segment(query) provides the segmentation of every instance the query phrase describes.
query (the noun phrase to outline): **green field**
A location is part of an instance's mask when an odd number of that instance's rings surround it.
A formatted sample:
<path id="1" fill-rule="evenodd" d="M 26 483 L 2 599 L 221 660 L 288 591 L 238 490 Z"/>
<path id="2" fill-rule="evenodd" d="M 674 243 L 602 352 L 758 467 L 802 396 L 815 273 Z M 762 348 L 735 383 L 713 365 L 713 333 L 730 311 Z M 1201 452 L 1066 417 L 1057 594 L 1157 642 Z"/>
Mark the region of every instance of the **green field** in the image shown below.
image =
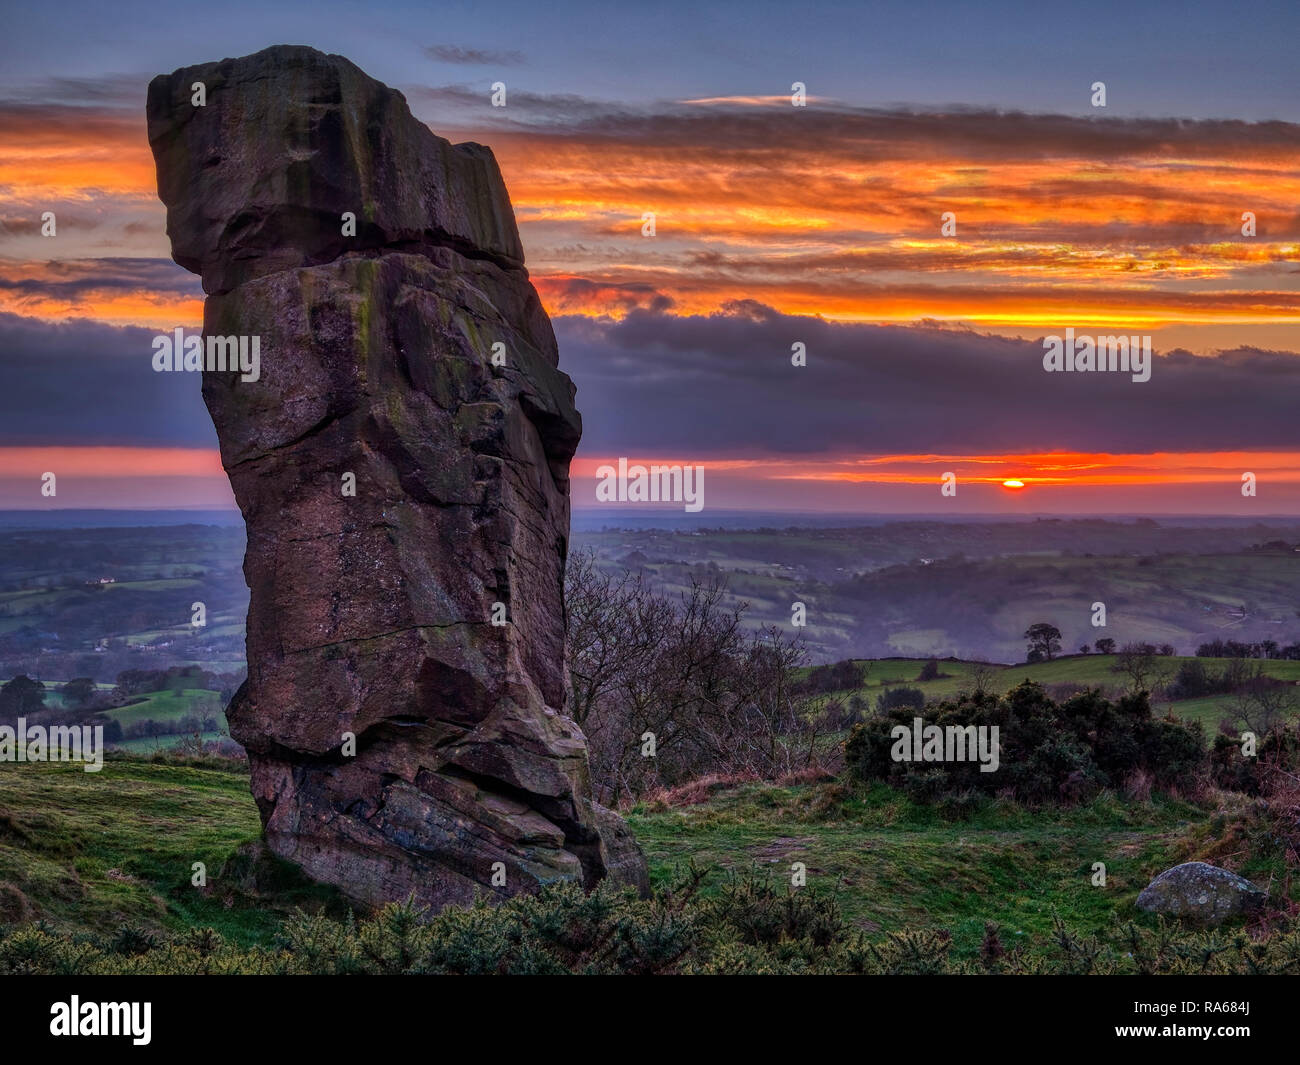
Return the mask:
<path id="1" fill-rule="evenodd" d="M 193 734 L 170 734 L 154 737 L 143 737 L 121 740 L 111 745 L 115 749 L 134 753 L 147 755 L 157 751 L 166 751 L 176 747 L 182 743 L 187 743 L 193 739 Z M 223 724 L 223 731 L 203 731 L 200 735 L 205 744 L 217 742 L 230 737 Z"/>
<path id="2" fill-rule="evenodd" d="M 183 689 L 156 692 L 140 697 L 141 701 L 122 707 L 106 711 L 104 715 L 124 725 L 145 720 L 166 721 L 175 721 L 189 714 L 219 715 L 224 723 L 220 693 L 206 689 Z"/>
<path id="3" fill-rule="evenodd" d="M 671 805 L 648 800 L 626 812 L 658 885 L 668 885 L 690 864 L 712 869 L 704 894 L 716 893 L 727 877 L 759 869 L 785 881 L 794 862 L 804 863 L 810 888 L 833 895 L 851 924 L 872 936 L 910 928 L 943 928 L 952 935 L 954 957 L 975 957 L 989 921 L 998 924 L 1005 942 L 1046 943 L 1057 915 L 1078 933 L 1099 932 L 1119 921 L 1151 922 L 1133 908 L 1136 895 L 1156 874 L 1177 863 L 1204 857 L 1222 863 L 1241 851 L 1241 834 L 1229 826 L 1249 809 L 1249 799 L 1222 794 L 1212 807 L 1161 797 L 1146 802 L 1122 801 L 1109 792 L 1082 806 L 1030 807 L 1001 798 L 926 806 L 882 785 L 859 790 L 829 779 L 804 784 L 736 783 L 711 787 L 704 802 Z M 182 736 L 125 740 L 100 774 L 86 774 L 79 766 L 0 763 L 0 922 L 40 918 L 55 926 L 111 932 L 124 923 L 168 932 L 208 924 L 239 943 L 269 943 L 279 922 L 298 904 L 341 906 L 333 893 L 305 883 L 289 867 L 278 866 L 276 892 L 267 898 L 264 877 L 252 882 L 240 849 L 258 839 L 260 826 L 245 773 L 224 768 L 156 763 L 149 756 Z M 919 687 L 933 700 L 971 688 L 979 669 L 992 689 L 1006 691 L 1028 678 L 1041 684 L 1124 689 L 1129 678 L 1113 671 L 1116 656 L 1086 655 L 1015 667 L 941 660 L 941 677 L 920 683 L 921 659 L 870 659 L 865 684 L 855 693 L 872 705 L 879 693 L 896 686 Z M 108 712 L 123 724 L 221 709 L 219 692 L 190 689 L 152 693 L 138 703 Z M 1219 696 L 1173 704 L 1176 713 L 1205 722 L 1210 734 L 1233 700 Z M 1256 856 L 1238 868 L 1242 874 L 1285 891 L 1287 868 Z M 1265 661 L 1267 674 L 1290 682 L 1300 681 L 1300 661 Z M 194 861 L 206 864 L 210 886 L 202 891 L 189 883 Z M 1106 866 L 1106 887 L 1094 887 L 1091 874 L 1098 861 Z M 1159 660 L 1172 673 L 1183 659 Z M 1200 660 L 1215 669 L 1225 661 Z"/>
<path id="4" fill-rule="evenodd" d="M 806 864 L 809 887 L 835 895 L 849 921 L 870 935 L 906 928 L 945 928 L 953 935 L 955 956 L 976 954 L 988 920 L 1000 924 L 1005 942 L 1043 942 L 1058 914 L 1078 931 L 1100 930 L 1118 919 L 1150 923 L 1133 909 L 1134 896 L 1159 871 L 1217 846 L 1216 814 L 1190 804 L 1165 800 L 1124 804 L 1107 795 L 1080 807 L 1031 809 L 1006 801 L 988 801 L 955 818 L 881 786 L 860 793 L 827 781 L 789 787 L 754 783 L 719 788 L 703 803 L 685 806 L 642 804 L 628 815 L 658 884 L 666 884 L 690 862 L 713 870 L 704 892 L 716 892 L 728 874 L 765 869 L 785 881 L 794 862 Z M 100 774 L 86 774 L 78 766 L 0 764 L 0 922 L 40 918 L 54 926 L 112 932 L 124 924 L 167 932 L 208 924 L 239 943 L 269 942 L 277 924 L 295 905 L 338 904 L 329 890 L 307 885 L 285 866 L 272 896 L 251 892 L 235 852 L 259 837 L 259 821 L 243 772 L 156 763 L 126 755 L 110 759 Z M 1281 871 L 1258 862 L 1241 870 L 1263 884 Z M 190 883 L 195 861 L 207 865 L 209 887 L 202 891 Z M 1106 887 L 1092 886 L 1095 862 L 1107 865 Z"/>
<path id="5" fill-rule="evenodd" d="M 1135 896 L 1157 874 L 1187 855 L 1193 829 L 1207 820 L 1206 813 L 1184 803 L 1123 804 L 1108 796 L 1076 809 L 1030 810 L 1012 803 L 989 803 L 967 820 L 947 821 L 933 808 L 920 807 L 888 788 L 878 787 L 859 797 L 836 784 L 788 788 L 757 784 L 721 791 L 706 804 L 668 809 L 637 808 L 629 819 L 660 883 L 670 880 L 674 869 L 690 861 L 737 873 L 756 866 L 788 879 L 792 862 L 806 864 L 809 884 L 834 893 L 852 923 L 869 932 L 940 926 L 951 931 L 958 956 L 972 956 L 978 949 L 987 920 L 1002 925 L 1005 938 L 1046 936 L 1055 913 L 1067 917 L 1074 928 L 1097 931 L 1117 917 L 1133 918 Z M 1104 890 L 1090 884 L 1093 863 L 1105 863 L 1108 881 Z"/>
<path id="6" fill-rule="evenodd" d="M 190 885 L 193 862 L 201 861 L 214 873 L 240 844 L 257 838 L 260 827 L 245 775 L 222 771 L 112 759 L 99 773 L 85 773 L 79 765 L 0 763 L 0 903 L 12 918 L 25 908 L 58 925 L 81 926 L 110 931 L 125 921 L 174 930 L 195 923 L 211 924 L 230 934 L 249 937 L 273 927 L 273 920 L 254 911 L 232 914 Z"/>
<path id="7" fill-rule="evenodd" d="M 952 698 L 960 691 L 972 687 L 974 673 L 978 667 L 989 671 L 989 687 L 996 692 L 1006 693 L 1024 680 L 1032 680 L 1044 686 L 1069 685 L 1101 689 L 1114 696 L 1129 689 L 1129 677 L 1114 669 L 1118 656 L 1091 654 L 1064 657 L 1048 662 L 1008 666 L 946 660 L 938 662 L 942 677 L 927 681 L 916 680 L 925 661 L 918 659 L 890 659 L 856 660 L 869 668 L 866 681 L 861 689 L 834 693 L 844 699 L 858 694 L 874 709 L 876 698 L 888 688 L 907 687 L 921 689 L 928 701 Z M 1202 722 L 1211 738 L 1223 717 L 1235 717 L 1235 698 L 1230 695 L 1214 695 L 1175 702 L 1161 698 L 1153 699 L 1153 708 L 1160 714 L 1171 711 L 1179 717 Z M 1261 660 L 1260 664 L 1267 676 L 1300 685 L 1300 660 Z M 1199 661 L 1211 670 L 1221 671 L 1230 660 L 1215 658 L 1189 659 L 1183 655 L 1157 658 L 1157 666 L 1172 678 L 1182 661 Z"/>
<path id="8" fill-rule="evenodd" d="M 901 522 L 837 529 L 787 528 L 685 531 L 618 529 L 574 531 L 574 550 L 594 552 L 604 573 L 638 570 L 658 589 L 676 596 L 696 581 L 722 580 L 731 606 L 748 604 L 747 623 L 789 627 L 792 602 L 805 603 L 809 620 L 801 635 L 816 658 L 953 656 L 1011 662 L 1025 655 L 1024 630 L 1038 621 L 1059 626 L 1067 652 L 1106 634 L 1118 642 L 1169 643 L 1184 654 L 1215 638 L 1292 643 L 1300 636 L 1295 610 L 1300 588 L 1300 560 L 1295 526 L 1190 527 L 1147 522 L 1042 520 L 1016 523 Z M 1095 601 L 1105 602 L 1109 616 L 1104 633 L 1091 627 L 1091 609 Z"/>

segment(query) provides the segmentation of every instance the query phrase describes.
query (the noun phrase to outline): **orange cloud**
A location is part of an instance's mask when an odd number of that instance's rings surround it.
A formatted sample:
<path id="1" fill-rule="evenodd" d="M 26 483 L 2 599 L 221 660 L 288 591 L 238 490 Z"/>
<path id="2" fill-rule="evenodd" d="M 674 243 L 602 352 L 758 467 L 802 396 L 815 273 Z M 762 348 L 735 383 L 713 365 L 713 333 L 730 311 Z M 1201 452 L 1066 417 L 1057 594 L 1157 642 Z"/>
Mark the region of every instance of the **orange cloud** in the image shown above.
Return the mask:
<path id="1" fill-rule="evenodd" d="M 103 259 L 64 260 L 0 260 L 0 311 L 59 322 L 70 317 L 90 318 L 116 325 L 138 325 L 166 332 L 179 324 L 199 324 L 203 318 L 203 300 L 193 292 L 198 289 L 198 280 L 166 261 Z"/>
<path id="2" fill-rule="evenodd" d="M 147 138 L 143 104 L 138 114 L 84 107 L 48 107 L 11 105 L 4 107 L 0 131 L 0 186 L 7 186 L 6 197 L 35 203 L 42 200 L 89 200 L 105 194 L 156 200 L 155 173 Z"/>
<path id="3" fill-rule="evenodd" d="M 791 114 L 762 100 L 707 101 L 706 118 L 667 116 L 616 118 L 557 131 L 508 129 L 475 134 L 494 146 L 511 189 L 535 278 L 549 307 L 566 313 L 619 314 L 640 295 L 671 299 L 678 313 L 706 313 L 733 299 L 754 298 L 786 313 L 893 322 L 933 319 L 1026 328 L 1063 320 L 1091 325 L 1156 327 L 1175 323 L 1295 326 L 1300 298 L 1300 214 L 1300 128 L 1282 123 L 1112 123 L 1026 115 Z M 656 214 L 656 237 L 640 237 L 641 215 Z M 955 215 L 956 236 L 940 233 L 943 213 Z M 1246 211 L 1254 213 L 1256 236 L 1241 234 Z"/>
<path id="4" fill-rule="evenodd" d="M 1015 331 L 1067 322 L 1086 328 L 1244 327 L 1267 330 L 1266 344 L 1300 349 L 1293 330 L 1300 316 L 1300 127 L 1285 123 L 1100 120 L 996 112 L 916 113 L 837 108 L 819 100 L 797 110 L 783 97 L 702 98 L 632 115 L 585 102 L 564 122 L 564 101 L 535 100 L 546 122 L 437 132 L 491 144 L 506 176 L 535 280 L 551 312 L 602 315 L 655 304 L 682 313 L 707 313 L 737 299 L 756 299 L 784 313 L 886 322 L 941 320 Z M 12 243 L 51 202 L 94 209 L 93 229 L 59 237 L 59 255 L 124 254 L 115 241 L 165 248 L 143 115 L 89 108 L 7 106 L 0 107 L 0 213 Z M 199 299 L 148 291 L 86 292 L 75 298 L 35 284 L 20 292 L 0 287 L 0 308 L 52 319 L 72 314 L 158 327 L 199 319 Z M 656 213 L 656 237 L 640 237 L 642 214 Z M 939 231 L 944 212 L 955 214 L 956 236 Z M 1256 237 L 1240 233 L 1246 211 L 1256 216 Z M 25 237 L 22 251 L 30 261 L 40 245 Z"/>

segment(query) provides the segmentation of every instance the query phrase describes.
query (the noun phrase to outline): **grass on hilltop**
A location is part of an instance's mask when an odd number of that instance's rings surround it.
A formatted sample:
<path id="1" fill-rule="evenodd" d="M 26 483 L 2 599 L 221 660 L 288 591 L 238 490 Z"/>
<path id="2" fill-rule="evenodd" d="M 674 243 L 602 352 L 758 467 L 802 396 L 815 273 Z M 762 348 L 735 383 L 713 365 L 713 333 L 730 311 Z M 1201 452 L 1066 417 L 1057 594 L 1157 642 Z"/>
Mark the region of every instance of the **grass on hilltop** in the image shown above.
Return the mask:
<path id="1" fill-rule="evenodd" d="M 128 757 L 112 757 L 97 774 L 74 764 L 0 763 L 0 924 L 39 917 L 58 927 L 110 931 L 123 924 L 175 931 L 198 925 L 210 926 L 237 942 L 265 940 L 295 904 L 326 900 L 331 893 L 299 881 L 286 867 L 281 897 L 240 902 L 235 894 L 222 891 L 217 873 L 243 847 L 260 837 L 260 823 L 245 773 L 197 765 L 172 764 Z M 191 885 L 194 862 L 205 864 L 211 890 L 204 892 Z"/>
<path id="2" fill-rule="evenodd" d="M 1137 893 L 1155 874 L 1213 843 L 1215 813 L 1191 803 L 1163 798 L 1147 802 L 1121 802 L 1107 794 L 1084 806 L 1034 809 L 1001 800 L 923 807 L 885 786 L 858 791 L 824 780 L 786 786 L 740 782 L 704 787 L 700 803 L 646 802 L 630 811 L 629 821 L 647 856 L 655 885 L 666 885 L 691 863 L 720 871 L 703 890 L 716 893 L 728 874 L 769 869 L 780 883 L 789 879 L 792 862 L 805 863 L 809 886 L 834 896 L 852 926 L 874 936 L 910 928 L 943 928 L 952 933 L 954 957 L 974 957 L 988 921 L 1000 924 L 1008 941 L 1043 942 L 1058 915 L 1080 934 L 1103 929 L 1117 918 L 1147 920 L 1132 907 Z M 341 912 L 345 909 L 331 890 L 309 884 L 283 862 L 261 870 L 252 889 L 245 854 L 259 836 L 259 820 L 243 773 L 201 764 L 168 764 L 125 755 L 111 759 L 97 775 L 73 765 L 0 764 L 0 924 L 41 918 L 53 927 L 110 933 L 122 925 L 174 933 L 209 925 L 233 942 L 266 945 L 295 906 Z M 193 862 L 206 864 L 210 884 L 205 891 L 191 886 Z M 1262 867 L 1242 870 L 1264 885 L 1278 871 Z M 1106 864 L 1107 886 L 1091 885 L 1095 862 Z"/>

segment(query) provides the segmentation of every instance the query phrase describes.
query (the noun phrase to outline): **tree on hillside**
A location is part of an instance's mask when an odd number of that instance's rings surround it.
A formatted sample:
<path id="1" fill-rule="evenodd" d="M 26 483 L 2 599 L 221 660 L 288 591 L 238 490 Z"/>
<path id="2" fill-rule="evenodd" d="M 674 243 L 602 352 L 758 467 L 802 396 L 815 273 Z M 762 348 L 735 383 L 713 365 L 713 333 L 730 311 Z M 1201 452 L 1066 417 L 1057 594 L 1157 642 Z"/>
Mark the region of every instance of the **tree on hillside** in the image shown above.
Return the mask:
<path id="1" fill-rule="evenodd" d="M 1281 728 L 1296 715 L 1297 705 L 1294 686 L 1268 675 L 1257 661 L 1248 671 L 1234 693 L 1237 718 L 1245 724 L 1247 728 L 1261 737 Z"/>
<path id="2" fill-rule="evenodd" d="M 1052 659 L 1061 649 L 1061 632 L 1057 627 L 1048 623 L 1035 623 L 1025 631 L 1024 638 L 1029 641 L 1028 652 L 1028 661 L 1033 662 Z"/>
<path id="3" fill-rule="evenodd" d="M 43 682 L 33 680 L 24 674 L 19 674 L 0 687 L 0 718 L 11 719 L 36 713 L 44 709 L 45 686 Z"/>
<path id="4" fill-rule="evenodd" d="M 1116 641 L 1112 638 L 1107 637 L 1095 640 L 1094 647 L 1097 653 L 1107 655 L 1114 654 L 1116 649 Z"/>
<path id="5" fill-rule="evenodd" d="M 1113 670 L 1127 675 L 1130 679 L 1132 692 L 1136 693 L 1141 691 L 1154 692 L 1168 684 L 1172 673 L 1170 667 L 1161 665 L 1158 661 L 1158 649 L 1149 642 L 1125 644 L 1121 649 Z"/>
<path id="6" fill-rule="evenodd" d="M 84 707 L 97 693 L 97 687 L 94 681 L 88 677 L 79 677 L 68 681 L 62 686 L 61 693 L 66 701 L 77 707 Z"/>
<path id="7" fill-rule="evenodd" d="M 967 676 L 967 680 L 969 684 L 969 692 L 972 696 L 981 697 L 993 691 L 995 687 L 997 669 L 992 664 L 981 662 L 973 664 Z"/>

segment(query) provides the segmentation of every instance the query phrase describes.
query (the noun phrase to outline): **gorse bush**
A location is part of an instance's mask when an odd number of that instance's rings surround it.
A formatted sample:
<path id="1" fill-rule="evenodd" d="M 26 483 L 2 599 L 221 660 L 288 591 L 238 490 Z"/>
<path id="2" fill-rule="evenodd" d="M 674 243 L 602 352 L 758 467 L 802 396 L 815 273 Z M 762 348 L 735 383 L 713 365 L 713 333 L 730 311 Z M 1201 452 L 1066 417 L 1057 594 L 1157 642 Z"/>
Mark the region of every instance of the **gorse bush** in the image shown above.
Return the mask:
<path id="1" fill-rule="evenodd" d="M 951 937 L 945 929 L 904 930 L 870 937 L 847 922 L 832 899 L 810 888 L 796 890 L 756 873 L 730 877 L 712 897 L 700 895 L 701 875 L 694 872 L 648 900 L 606 885 L 587 895 L 574 884 L 563 884 L 495 906 L 450 909 L 432 917 L 411 904 L 391 905 L 364 921 L 299 914 L 286 922 L 274 947 L 244 947 L 225 940 L 211 928 L 197 928 L 171 938 L 127 928 L 107 941 L 38 925 L 0 929 L 0 974 L 165 974 L 392 974 L 880 974 L 1300 974 L 1300 932 L 1288 928 L 1258 940 L 1241 931 L 1193 932 L 1159 922 L 1154 928 L 1118 923 L 1101 934 L 1078 935 L 1058 920 L 1050 938 L 1006 948 L 996 925 L 988 924 L 978 958 L 953 958 Z"/>
<path id="2" fill-rule="evenodd" d="M 1204 776 L 1208 761 L 1201 725 L 1154 718 L 1144 691 L 1111 701 L 1092 690 L 1057 703 L 1036 683 L 1025 681 L 1004 696 L 975 692 L 919 710 L 913 706 L 883 706 L 876 717 L 854 727 L 845 745 L 848 774 L 858 782 L 885 781 L 906 790 L 913 798 L 930 799 L 965 792 L 1004 793 L 1028 802 L 1087 800 L 1104 788 L 1120 788 L 1130 774 L 1140 771 L 1148 775 L 1155 789 L 1186 789 Z M 982 772 L 978 761 L 912 762 L 894 760 L 896 726 L 911 729 L 918 715 L 927 727 L 998 727 L 999 765 L 995 772 Z"/>
<path id="3" fill-rule="evenodd" d="M 1238 791 L 1251 796 L 1257 796 L 1268 793 L 1278 774 L 1294 779 L 1300 775 L 1300 726 L 1280 726 L 1256 738 L 1256 752 L 1254 757 L 1243 756 L 1240 734 L 1220 732 L 1216 737 L 1210 753 L 1211 775 L 1215 785 L 1225 790 Z"/>

